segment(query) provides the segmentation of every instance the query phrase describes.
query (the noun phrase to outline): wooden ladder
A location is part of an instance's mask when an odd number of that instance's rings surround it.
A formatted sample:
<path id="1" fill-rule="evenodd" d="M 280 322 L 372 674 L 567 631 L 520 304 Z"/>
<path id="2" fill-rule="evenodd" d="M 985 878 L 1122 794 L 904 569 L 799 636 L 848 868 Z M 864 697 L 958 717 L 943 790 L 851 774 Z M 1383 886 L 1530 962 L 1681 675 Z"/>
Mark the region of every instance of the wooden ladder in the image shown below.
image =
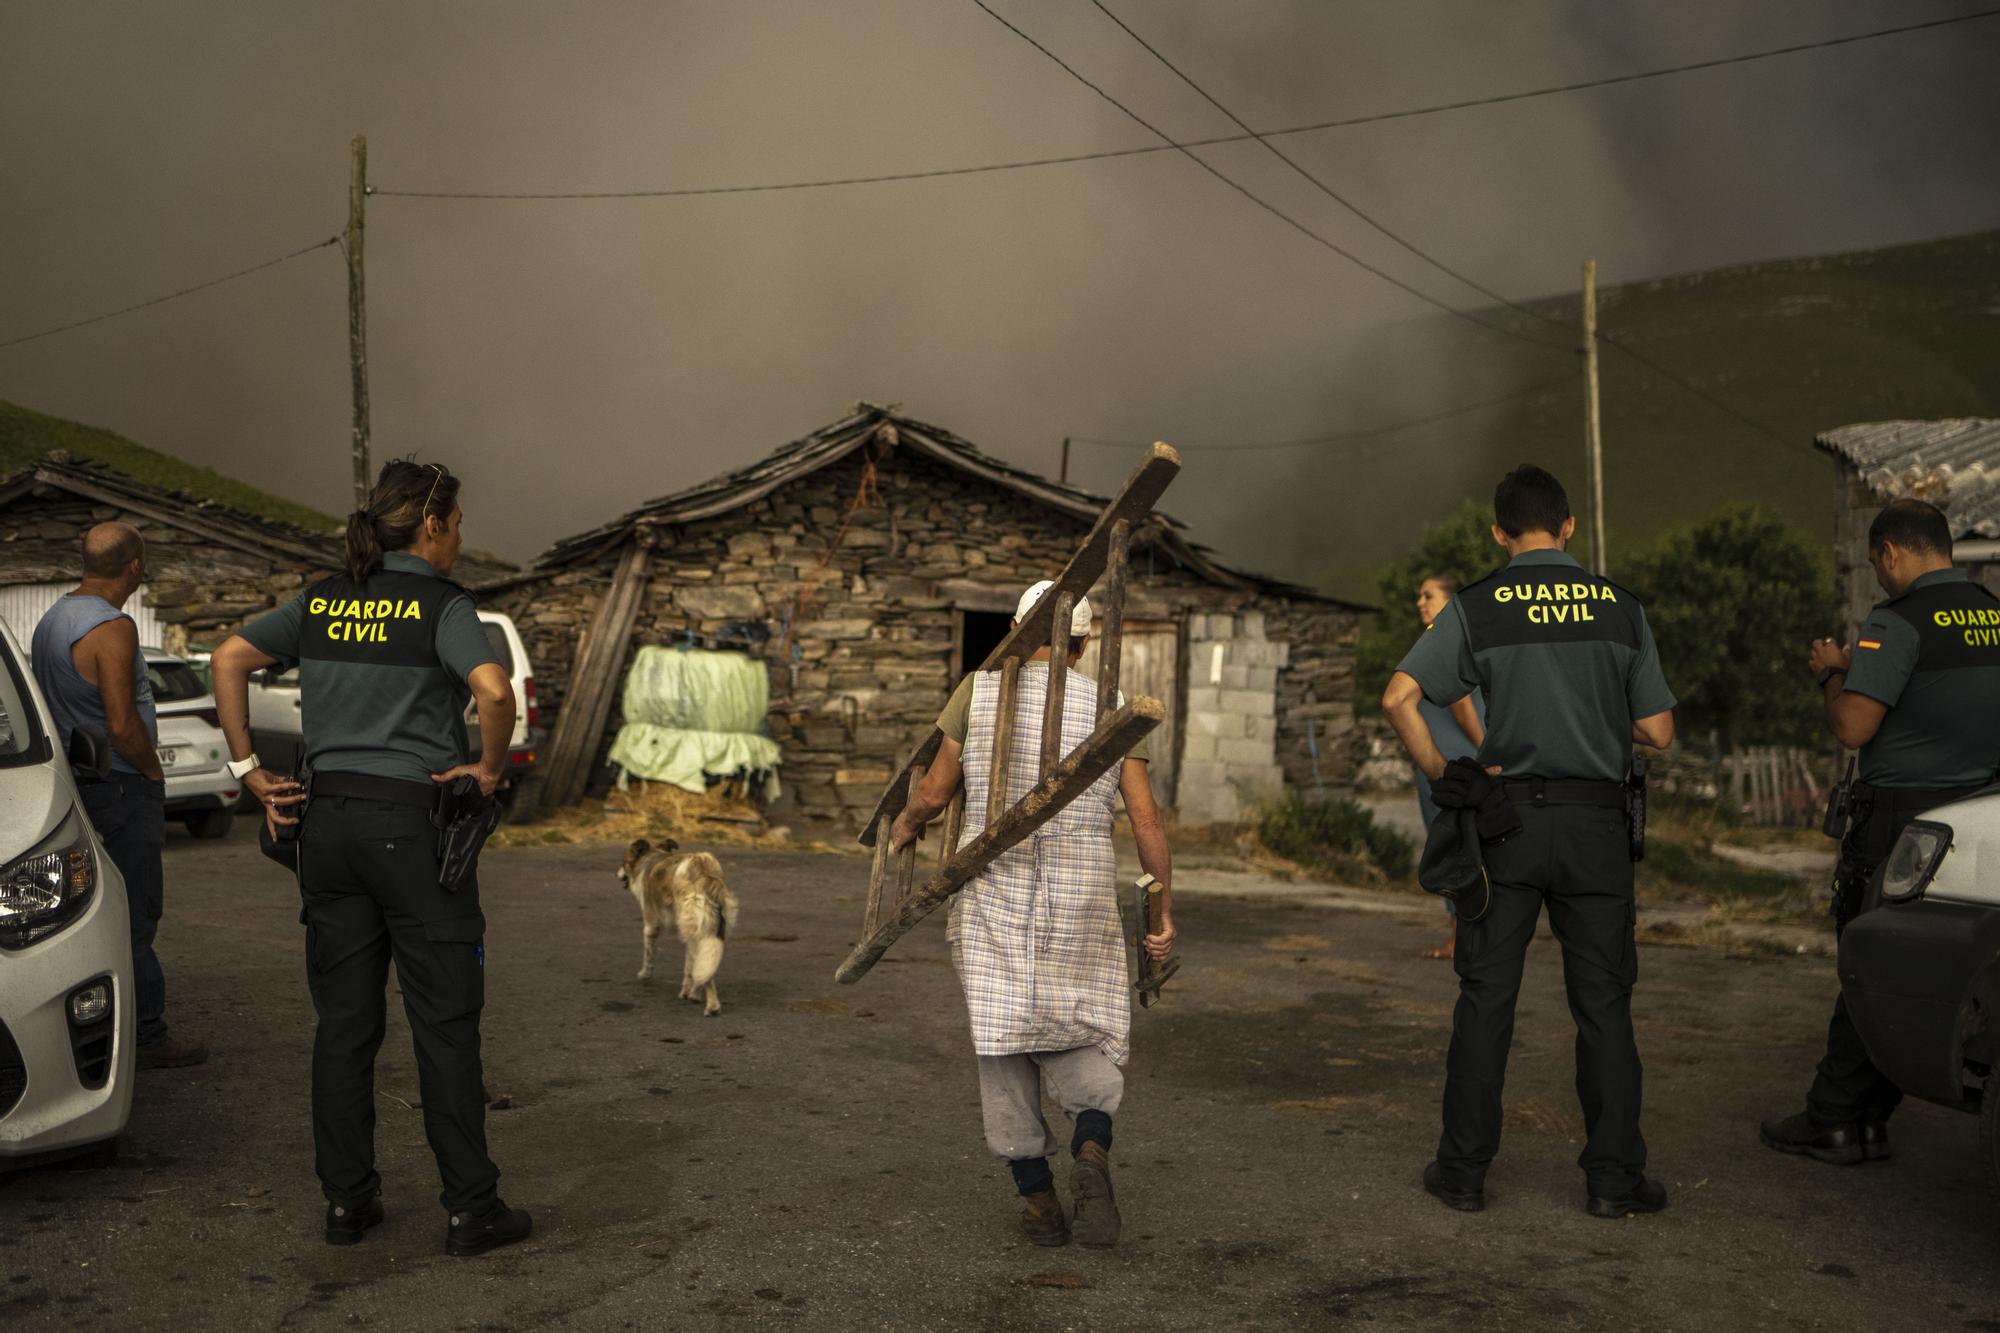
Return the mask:
<path id="1" fill-rule="evenodd" d="M 963 849 L 957 845 L 965 817 L 962 787 L 947 810 L 938 868 L 919 886 L 916 881 L 916 842 L 891 857 L 890 831 L 939 750 L 943 737 L 936 727 L 907 763 L 896 771 L 858 840 L 874 849 L 860 941 L 835 972 L 838 983 L 859 981 L 892 944 L 1005 853 L 1079 797 L 1164 719 L 1164 706 L 1158 699 L 1139 697 L 1117 706 L 1129 540 L 1179 471 L 1179 456 L 1169 445 L 1157 442 L 1093 525 L 1057 579 L 977 669 L 999 671 L 999 692 L 985 826 Z M 1099 718 L 1090 738 L 1065 757 L 1061 749 L 1071 612 L 1102 576 L 1098 686 Z M 1019 667 L 1044 643 L 1050 650 L 1050 674 L 1042 723 L 1039 781 L 1018 801 L 1006 806 L 1010 737 L 1014 728 Z"/>

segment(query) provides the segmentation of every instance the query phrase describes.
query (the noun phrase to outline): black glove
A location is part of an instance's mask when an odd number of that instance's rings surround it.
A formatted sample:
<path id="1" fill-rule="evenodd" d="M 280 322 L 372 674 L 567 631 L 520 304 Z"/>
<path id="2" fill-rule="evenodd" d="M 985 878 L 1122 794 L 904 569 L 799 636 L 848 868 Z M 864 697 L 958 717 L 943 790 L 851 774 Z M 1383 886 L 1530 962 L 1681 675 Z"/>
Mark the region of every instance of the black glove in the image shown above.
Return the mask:
<path id="1" fill-rule="evenodd" d="M 1440 809 L 1472 808 L 1476 813 L 1476 826 L 1481 842 L 1499 842 L 1520 831 L 1522 825 L 1502 783 L 1487 772 L 1474 759 L 1458 758 L 1448 764 L 1444 774 L 1432 782 L 1432 799 Z"/>
<path id="2" fill-rule="evenodd" d="M 1502 841 L 1521 831 L 1522 825 L 1512 801 L 1508 797 L 1501 782 L 1488 776 L 1486 793 L 1477 806 L 1475 820 L 1477 830 L 1482 843 L 1494 843 Z"/>

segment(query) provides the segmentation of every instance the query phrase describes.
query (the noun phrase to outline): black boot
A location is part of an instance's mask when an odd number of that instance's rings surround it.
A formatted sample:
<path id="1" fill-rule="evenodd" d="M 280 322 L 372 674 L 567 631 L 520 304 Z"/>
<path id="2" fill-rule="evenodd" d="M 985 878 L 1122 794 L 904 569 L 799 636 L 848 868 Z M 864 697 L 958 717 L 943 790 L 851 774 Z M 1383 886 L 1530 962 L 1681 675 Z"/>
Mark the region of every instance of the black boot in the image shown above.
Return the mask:
<path id="1" fill-rule="evenodd" d="M 1603 1196 L 1593 1193 L 1587 1198 L 1586 1211 L 1593 1216 L 1607 1218 L 1622 1218 L 1635 1214 L 1660 1212 L 1667 1206 L 1668 1194 L 1664 1185 L 1657 1181 L 1642 1178 L 1636 1185 L 1615 1195 Z"/>
<path id="2" fill-rule="evenodd" d="M 347 1205 L 328 1203 L 325 1224 L 325 1239 L 328 1244 L 342 1246 L 356 1244 L 366 1231 L 384 1221 L 384 1212 L 379 1196 L 373 1196 L 361 1205 Z"/>
<path id="3" fill-rule="evenodd" d="M 1781 1120 L 1761 1122 L 1759 1139 L 1766 1146 L 1789 1154 L 1810 1156 L 1817 1160 L 1837 1165 L 1852 1165 L 1863 1161 L 1865 1156 L 1862 1130 L 1854 1122 L 1825 1128 L 1816 1126 L 1805 1111 Z M 1881 1138 L 1883 1156 L 1887 1155 L 1886 1129 Z"/>
<path id="4" fill-rule="evenodd" d="M 459 1258 L 476 1255 L 497 1247 L 526 1239 L 532 1231 L 531 1215 L 524 1210 L 510 1208 L 497 1196 L 482 1210 L 450 1214 L 447 1238 L 447 1252 Z"/>
<path id="5" fill-rule="evenodd" d="M 1468 1189 L 1453 1186 L 1444 1182 L 1442 1166 L 1434 1159 L 1423 1169 L 1422 1182 L 1425 1190 L 1454 1210 L 1471 1212 L 1483 1210 L 1485 1199 L 1483 1188 L 1476 1187 Z"/>
<path id="6" fill-rule="evenodd" d="M 1868 1161 L 1888 1160 L 1892 1156 L 1886 1120 L 1879 1118 L 1871 1119 L 1865 1118 L 1859 1122 L 1860 1138 L 1864 1159 Z"/>

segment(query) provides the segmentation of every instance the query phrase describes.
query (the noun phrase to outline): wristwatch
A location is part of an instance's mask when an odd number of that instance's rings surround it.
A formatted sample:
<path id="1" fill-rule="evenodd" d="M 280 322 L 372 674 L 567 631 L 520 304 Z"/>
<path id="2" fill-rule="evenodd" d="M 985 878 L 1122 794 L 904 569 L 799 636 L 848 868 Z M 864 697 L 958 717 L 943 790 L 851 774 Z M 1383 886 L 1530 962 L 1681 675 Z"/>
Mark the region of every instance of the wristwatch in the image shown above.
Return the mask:
<path id="1" fill-rule="evenodd" d="M 1843 675 L 1847 673 L 1847 668 L 1835 665 L 1826 668 L 1820 672 L 1817 678 L 1818 685 L 1823 689 L 1835 675 Z"/>
<path id="2" fill-rule="evenodd" d="M 250 772 L 262 766 L 258 757 L 254 752 L 250 756 L 240 761 L 230 761 L 224 766 L 231 779 L 241 780 Z"/>

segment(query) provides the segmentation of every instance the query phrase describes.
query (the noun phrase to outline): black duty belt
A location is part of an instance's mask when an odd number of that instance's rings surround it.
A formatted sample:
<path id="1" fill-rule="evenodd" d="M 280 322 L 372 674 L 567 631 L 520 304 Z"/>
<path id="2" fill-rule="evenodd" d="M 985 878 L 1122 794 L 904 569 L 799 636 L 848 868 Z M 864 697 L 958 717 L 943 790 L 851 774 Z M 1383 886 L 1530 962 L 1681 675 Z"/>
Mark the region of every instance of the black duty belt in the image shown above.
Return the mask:
<path id="1" fill-rule="evenodd" d="M 355 798 L 416 807 L 429 811 L 438 803 L 438 790 L 435 784 L 423 784 L 360 773 L 317 770 L 314 774 L 312 792 L 315 797 L 325 796 Z"/>
<path id="2" fill-rule="evenodd" d="M 1624 809 L 1626 802 L 1626 789 L 1623 783 L 1612 781 L 1580 780 L 1555 780 L 1539 778 L 1503 778 L 1502 783 L 1511 801 L 1516 804 L 1539 807 L 1553 805 L 1593 806 Z"/>

